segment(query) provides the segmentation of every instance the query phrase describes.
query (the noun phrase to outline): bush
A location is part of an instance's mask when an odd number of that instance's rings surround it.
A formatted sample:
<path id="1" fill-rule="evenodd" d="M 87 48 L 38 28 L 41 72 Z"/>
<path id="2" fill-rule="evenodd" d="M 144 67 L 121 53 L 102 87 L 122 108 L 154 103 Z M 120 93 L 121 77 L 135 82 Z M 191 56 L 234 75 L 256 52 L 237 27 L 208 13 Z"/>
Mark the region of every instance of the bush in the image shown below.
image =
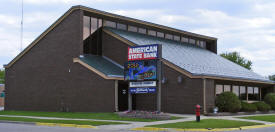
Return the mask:
<path id="1" fill-rule="evenodd" d="M 223 92 L 225 93 L 221 93 L 216 99 L 216 106 L 218 107 L 219 111 L 224 112 L 237 112 L 239 111 L 241 107 L 241 103 L 237 96 L 234 93 L 230 92 Z"/>
<path id="2" fill-rule="evenodd" d="M 257 109 L 256 105 L 245 102 L 241 102 L 241 111 L 246 112 L 256 112 L 257 110 Z"/>
<path id="3" fill-rule="evenodd" d="M 274 111 L 275 109 L 275 93 L 271 93 L 267 94 L 264 98 L 265 103 L 269 104 Z"/>
<path id="4" fill-rule="evenodd" d="M 271 110 L 271 106 L 263 102 L 254 102 L 256 103 L 252 103 L 257 107 L 258 111 L 260 111 L 267 112 Z"/>

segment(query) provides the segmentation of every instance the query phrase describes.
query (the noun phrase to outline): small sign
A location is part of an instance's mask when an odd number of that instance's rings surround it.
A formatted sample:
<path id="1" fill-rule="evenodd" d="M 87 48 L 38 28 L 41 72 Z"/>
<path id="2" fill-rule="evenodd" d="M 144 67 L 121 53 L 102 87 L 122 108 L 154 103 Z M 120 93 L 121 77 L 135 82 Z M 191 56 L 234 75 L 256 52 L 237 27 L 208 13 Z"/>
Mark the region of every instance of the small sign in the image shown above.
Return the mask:
<path id="1" fill-rule="evenodd" d="M 153 87 L 149 88 L 130 88 L 130 93 L 132 94 L 136 94 L 149 93 L 156 93 L 156 87 Z"/>
<path id="2" fill-rule="evenodd" d="M 156 81 L 144 81 L 140 82 L 131 82 L 129 83 L 129 87 L 156 87 Z"/>
<path id="3" fill-rule="evenodd" d="M 158 58 L 158 45 L 156 44 L 152 45 L 138 46 L 133 47 L 129 47 L 128 50 L 128 61 L 139 60 L 156 59 Z"/>

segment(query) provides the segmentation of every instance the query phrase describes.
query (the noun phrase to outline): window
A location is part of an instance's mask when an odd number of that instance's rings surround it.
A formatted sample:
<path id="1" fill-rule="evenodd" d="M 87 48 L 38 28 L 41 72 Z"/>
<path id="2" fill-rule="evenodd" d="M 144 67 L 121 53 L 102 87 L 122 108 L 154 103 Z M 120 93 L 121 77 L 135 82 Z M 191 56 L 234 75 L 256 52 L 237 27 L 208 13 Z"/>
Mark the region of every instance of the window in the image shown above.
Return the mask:
<path id="1" fill-rule="evenodd" d="M 257 87 L 254 87 L 254 100 L 259 100 L 259 90 L 261 90 Z"/>
<path id="2" fill-rule="evenodd" d="M 206 48 L 206 42 L 204 41 L 200 41 L 200 45 L 202 48 Z"/>
<path id="3" fill-rule="evenodd" d="M 231 86 L 229 85 L 224 85 L 224 92 L 230 92 L 231 90 Z"/>
<path id="4" fill-rule="evenodd" d="M 137 32 L 137 27 L 129 25 L 128 26 L 128 31 Z"/>
<path id="5" fill-rule="evenodd" d="M 156 36 L 156 31 L 152 30 L 148 30 L 148 35 L 155 36 Z"/>
<path id="6" fill-rule="evenodd" d="M 126 30 L 127 28 L 127 26 L 125 24 L 117 23 L 117 28 L 119 29 Z"/>
<path id="7" fill-rule="evenodd" d="M 164 37 L 164 33 L 160 32 L 157 32 L 157 37 L 165 38 Z"/>
<path id="8" fill-rule="evenodd" d="M 199 40 L 195 40 L 197 46 L 200 46 Z"/>
<path id="9" fill-rule="evenodd" d="M 93 17 L 91 17 L 91 34 L 97 30 L 98 26 L 98 19 Z"/>
<path id="10" fill-rule="evenodd" d="M 181 42 L 189 43 L 188 42 L 188 38 L 184 37 L 181 37 Z"/>
<path id="11" fill-rule="evenodd" d="M 216 95 L 217 96 L 223 92 L 223 85 L 216 85 L 216 93 L 215 91 Z"/>
<path id="12" fill-rule="evenodd" d="M 239 96 L 239 86 L 233 86 L 232 88 L 232 92 L 238 96 Z"/>
<path id="13" fill-rule="evenodd" d="M 116 23 L 111 21 L 105 20 L 104 22 L 104 26 L 115 28 L 116 28 Z"/>
<path id="14" fill-rule="evenodd" d="M 244 86 L 240 86 L 240 99 L 243 100 L 247 100 L 246 91 L 246 87 Z"/>
<path id="15" fill-rule="evenodd" d="M 138 28 L 138 32 L 144 34 L 146 34 L 146 29 L 144 28 Z"/>
<path id="16" fill-rule="evenodd" d="M 180 41 L 180 37 L 175 35 L 174 36 L 174 40 L 179 41 Z"/>
<path id="17" fill-rule="evenodd" d="M 98 28 L 102 27 L 102 19 L 98 19 Z"/>
<path id="18" fill-rule="evenodd" d="M 90 17 L 86 16 L 84 16 L 83 19 L 83 40 L 85 40 L 90 34 Z"/>
<path id="19" fill-rule="evenodd" d="M 195 44 L 195 40 L 193 39 L 189 39 L 189 43 L 191 44 Z"/>
<path id="20" fill-rule="evenodd" d="M 167 39 L 171 39 L 172 40 L 173 39 L 173 35 L 169 34 L 165 34 L 165 38 Z"/>

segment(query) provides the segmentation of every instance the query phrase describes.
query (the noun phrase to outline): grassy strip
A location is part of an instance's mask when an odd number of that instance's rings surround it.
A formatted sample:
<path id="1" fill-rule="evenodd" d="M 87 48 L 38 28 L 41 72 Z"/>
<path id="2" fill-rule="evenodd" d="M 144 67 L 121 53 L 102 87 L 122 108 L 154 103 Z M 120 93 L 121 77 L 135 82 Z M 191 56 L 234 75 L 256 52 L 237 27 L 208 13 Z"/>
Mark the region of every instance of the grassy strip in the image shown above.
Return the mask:
<path id="1" fill-rule="evenodd" d="M 180 122 L 174 123 L 169 123 L 165 124 L 155 125 L 145 126 L 148 127 L 167 128 L 236 128 L 244 126 L 261 125 L 261 123 L 257 123 L 241 121 L 230 120 L 216 119 L 204 119 L 199 122 L 193 121 Z"/>
<path id="2" fill-rule="evenodd" d="M 108 120 L 112 120 L 129 121 L 147 122 L 159 121 L 160 120 L 152 119 L 147 119 L 131 118 L 119 117 L 119 115 L 115 113 L 93 113 L 75 112 L 42 112 L 24 111 L 0 111 L 0 115 L 9 115 L 24 116 L 28 116 L 45 117 L 49 117 L 66 118 L 83 119 L 93 119 Z M 178 119 L 181 117 L 172 117 L 172 121 L 174 119 Z"/>
<path id="3" fill-rule="evenodd" d="M 27 122 L 34 122 L 51 123 L 59 123 L 68 124 L 85 125 L 91 125 L 95 126 L 104 125 L 109 125 L 113 124 L 111 125 L 120 124 L 125 124 L 127 123 L 115 122 L 98 121 L 91 121 L 75 120 L 63 120 L 47 119 L 40 119 L 32 118 L 16 117 L 0 117 L 0 120 L 8 121 L 12 121 Z"/>
<path id="4" fill-rule="evenodd" d="M 270 122 L 275 122 L 275 115 L 266 115 L 264 116 L 254 116 L 240 117 L 238 118 L 253 120 L 265 121 Z"/>

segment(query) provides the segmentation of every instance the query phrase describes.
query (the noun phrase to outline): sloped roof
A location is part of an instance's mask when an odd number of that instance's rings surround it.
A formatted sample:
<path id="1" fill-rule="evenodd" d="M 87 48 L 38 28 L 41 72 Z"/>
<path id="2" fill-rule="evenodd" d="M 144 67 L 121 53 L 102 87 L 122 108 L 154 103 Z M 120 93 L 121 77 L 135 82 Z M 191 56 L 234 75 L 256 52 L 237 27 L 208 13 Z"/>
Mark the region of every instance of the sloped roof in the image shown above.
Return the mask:
<path id="1" fill-rule="evenodd" d="M 267 82 L 273 82 L 261 76 L 226 59 L 214 53 L 207 50 L 191 44 L 179 42 L 151 36 L 146 35 L 138 33 L 130 32 L 122 30 L 119 30 L 111 28 L 104 28 L 107 30 L 120 36 L 121 37 L 138 45 L 161 44 L 162 46 L 162 58 L 166 60 L 187 71 L 193 75 L 212 76 L 216 77 L 231 78 L 250 80 L 260 81 Z"/>
<path id="2" fill-rule="evenodd" d="M 96 69 L 101 72 L 110 77 L 123 77 L 124 75 L 124 71 L 122 66 L 120 66 L 101 56 L 93 55 L 84 55 L 84 56 L 79 58 L 79 59 L 87 64 L 92 67 Z"/>

